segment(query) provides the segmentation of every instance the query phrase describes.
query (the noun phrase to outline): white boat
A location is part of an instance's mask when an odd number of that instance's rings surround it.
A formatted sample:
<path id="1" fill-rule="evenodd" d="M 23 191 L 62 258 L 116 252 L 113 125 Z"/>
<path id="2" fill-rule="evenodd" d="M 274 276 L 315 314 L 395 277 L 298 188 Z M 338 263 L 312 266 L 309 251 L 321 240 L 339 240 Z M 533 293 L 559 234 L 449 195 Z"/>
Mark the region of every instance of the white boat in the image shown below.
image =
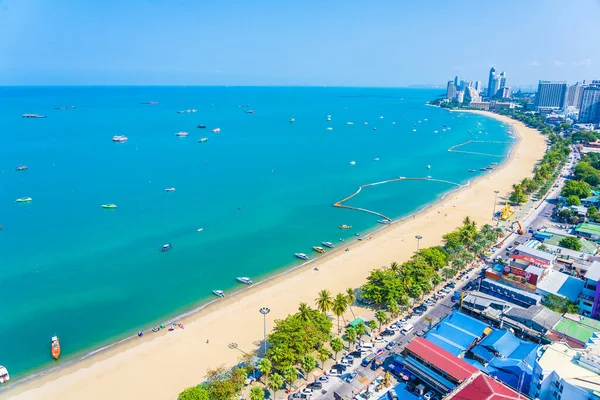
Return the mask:
<path id="1" fill-rule="evenodd" d="M 20 198 L 16 199 L 17 204 L 18 203 L 22 203 L 31 202 L 32 200 L 32 198 L 30 197 L 26 197 L 24 198 Z"/>
<path id="2" fill-rule="evenodd" d="M 204 137 L 200 139 L 199 140 L 200 143 L 207 142 L 208 140 L 208 138 Z"/>
<path id="3" fill-rule="evenodd" d="M 247 277 L 236 277 L 236 280 L 241 283 L 245 284 L 250 285 L 253 283 L 251 279 Z"/>
<path id="4" fill-rule="evenodd" d="M 438 133 L 438 130 L 434 130 L 434 133 Z"/>
<path id="5" fill-rule="evenodd" d="M 350 164 L 352 165 L 356 165 L 356 162 L 355 161 L 351 161 Z"/>
<path id="6" fill-rule="evenodd" d="M 201 232 L 205 229 L 202 228 L 200 228 L 196 230 L 198 231 L 196 232 Z"/>
<path id="7" fill-rule="evenodd" d="M 421 123 L 423 121 L 419 120 L 418 123 Z"/>
<path id="8" fill-rule="evenodd" d="M 322 242 L 322 245 L 329 248 L 334 248 L 334 247 L 333 243 L 329 242 Z"/>
<path id="9" fill-rule="evenodd" d="M 186 137 L 190 134 L 188 132 L 180 131 L 182 132 L 178 132 L 177 131 L 176 136 L 181 137 Z"/>
<path id="10" fill-rule="evenodd" d="M 427 117 L 426 119 L 425 117 L 424 121 L 428 121 Z"/>
<path id="11" fill-rule="evenodd" d="M 374 158 L 374 161 L 378 161 L 381 159 L 378 158 Z"/>
<path id="12" fill-rule="evenodd" d="M 177 190 L 173 187 L 169 187 L 171 188 L 166 188 L 165 191 L 168 192 L 173 192 Z"/>
<path id="13" fill-rule="evenodd" d="M 378 117 L 381 119 L 382 119 L 385 117 L 383 116 Z"/>
<path id="14" fill-rule="evenodd" d="M 331 121 L 331 115 L 327 115 L 327 121 Z"/>
<path id="15" fill-rule="evenodd" d="M 353 122 L 346 122 L 346 125 L 353 125 Z"/>
<path id="16" fill-rule="evenodd" d="M 294 255 L 298 258 L 304 260 L 308 260 L 309 258 L 306 254 L 302 253 L 295 253 Z"/>
<path id="17" fill-rule="evenodd" d="M 368 125 L 368 122 L 363 123 L 366 125 Z"/>
<path id="18" fill-rule="evenodd" d="M 414 129 L 411 131 L 415 132 L 418 130 Z"/>
<path id="19" fill-rule="evenodd" d="M 221 290 L 213 290 L 212 293 L 217 296 L 222 298 L 223 297 L 225 296 L 224 292 Z"/>
<path id="20" fill-rule="evenodd" d="M 5 367 L 0 365 L 0 383 L 2 383 L 6 382 L 10 380 L 10 377 L 8 371 Z"/>
<path id="21" fill-rule="evenodd" d="M 216 128 L 211 130 L 213 131 L 211 132 L 216 133 L 220 133 L 221 129 L 220 128 Z"/>
<path id="22" fill-rule="evenodd" d="M 431 166 L 429 165 L 426 167 L 429 169 L 431 169 Z"/>
<path id="23" fill-rule="evenodd" d="M 392 121 L 392 125 L 395 125 L 396 124 L 395 120 L 393 123 Z"/>
<path id="24" fill-rule="evenodd" d="M 126 136 L 122 135 L 114 135 L 112 139 L 113 142 L 118 142 L 122 143 L 127 141 L 129 139 Z"/>
<path id="25" fill-rule="evenodd" d="M 330 127 L 325 128 L 330 131 L 333 130 L 333 129 L 334 128 Z"/>
<path id="26" fill-rule="evenodd" d="M 390 221 L 386 219 L 384 219 L 376 221 L 381 224 L 388 225 L 391 223 Z"/>

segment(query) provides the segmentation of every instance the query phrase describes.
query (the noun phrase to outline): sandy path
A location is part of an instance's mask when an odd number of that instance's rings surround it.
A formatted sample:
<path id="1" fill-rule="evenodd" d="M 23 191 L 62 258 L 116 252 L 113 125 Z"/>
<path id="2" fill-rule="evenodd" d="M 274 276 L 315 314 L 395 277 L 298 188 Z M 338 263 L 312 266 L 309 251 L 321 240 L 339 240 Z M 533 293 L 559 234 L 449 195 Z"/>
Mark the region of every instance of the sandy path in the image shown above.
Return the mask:
<path id="1" fill-rule="evenodd" d="M 246 353 L 255 350 L 263 335 L 263 319 L 258 310 L 263 306 L 269 306 L 268 327 L 272 326 L 273 319 L 282 318 L 295 311 L 300 301 L 312 305 L 319 290 L 326 288 L 335 293 L 363 284 L 370 270 L 394 261 L 401 262 L 409 258 L 416 246 L 415 234 L 422 234 L 421 247 L 440 244 L 441 235 L 455 228 L 467 214 L 481 224 L 491 221 L 495 189 L 500 191 L 499 199 L 510 191 L 512 184 L 532 174 L 533 165 L 543 156 L 546 146 L 545 138 L 536 131 L 508 118 L 485 112 L 477 112 L 495 118 L 513 126 L 519 141 L 513 149 L 508 161 L 492 173 L 483 177 L 468 187 L 453 193 L 445 199 L 415 217 L 393 225 L 373 235 L 372 239 L 350 245 L 350 252 L 337 252 L 310 265 L 256 286 L 240 295 L 225 299 L 185 319 L 186 329 L 150 335 L 114 347 L 80 362 L 21 385 L 0 396 L 19 400 L 30 399 L 99 399 L 116 398 L 173 399 L 184 388 L 201 382 L 207 368 L 223 364 L 234 365 L 242 353 L 227 346 L 234 341 Z M 319 271 L 312 270 L 318 265 Z"/>

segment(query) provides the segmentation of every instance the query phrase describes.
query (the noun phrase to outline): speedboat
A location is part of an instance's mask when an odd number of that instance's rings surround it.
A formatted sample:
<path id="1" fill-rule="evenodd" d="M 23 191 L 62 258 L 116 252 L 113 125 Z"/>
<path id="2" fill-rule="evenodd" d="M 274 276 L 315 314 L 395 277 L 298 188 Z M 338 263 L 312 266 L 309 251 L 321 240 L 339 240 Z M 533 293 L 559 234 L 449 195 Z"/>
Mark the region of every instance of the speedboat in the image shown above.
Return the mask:
<path id="1" fill-rule="evenodd" d="M 378 161 L 381 159 L 378 158 L 374 158 L 374 161 Z"/>
<path id="2" fill-rule="evenodd" d="M 146 102 L 142 102 L 141 104 L 146 105 L 155 105 L 159 103 L 155 101 L 144 101 Z"/>
<path id="3" fill-rule="evenodd" d="M 214 128 L 216 129 L 212 129 L 212 133 L 220 133 L 221 129 L 219 128 Z"/>
<path id="4" fill-rule="evenodd" d="M 415 132 L 418 130 L 414 129 L 411 131 Z"/>
<path id="5" fill-rule="evenodd" d="M 342 229 L 351 229 L 352 227 L 352 226 L 344 224 L 342 225 L 340 225 L 339 228 Z"/>
<path id="6" fill-rule="evenodd" d="M 3 366 L 0 365 L 0 383 L 2 383 L 6 382 L 10 380 L 10 376 L 7 369 Z"/>
<path id="7" fill-rule="evenodd" d="M 331 117 L 329 114 L 327 117 L 327 121 L 331 121 Z"/>
<path id="8" fill-rule="evenodd" d="M 170 244 L 166 244 L 162 246 L 161 251 L 161 252 L 165 252 L 171 249 L 171 245 Z"/>
<path id="9" fill-rule="evenodd" d="M 152 332 L 158 332 L 160 328 L 158 327 L 154 327 L 150 330 L 152 330 Z"/>
<path id="10" fill-rule="evenodd" d="M 204 137 L 200 139 L 199 140 L 200 143 L 207 142 L 208 140 L 208 138 Z"/>
<path id="11" fill-rule="evenodd" d="M 485 166 L 484 168 L 480 168 L 481 171 L 487 171 L 488 170 Z"/>
<path id="12" fill-rule="evenodd" d="M 176 136 L 181 137 L 186 137 L 190 134 L 188 132 L 180 131 L 182 132 L 178 132 L 177 131 Z"/>
<path id="13" fill-rule="evenodd" d="M 368 125 L 368 122 L 365 122 L 364 125 Z"/>
<path id="14" fill-rule="evenodd" d="M 306 254 L 302 253 L 295 253 L 294 255 L 298 258 L 304 260 L 308 260 L 309 258 Z"/>
<path id="15" fill-rule="evenodd" d="M 247 110 L 243 112 L 250 114 L 254 114 L 255 112 L 255 110 Z"/>
<path id="16" fill-rule="evenodd" d="M 356 162 L 355 161 L 351 161 L 350 164 L 352 165 L 356 165 Z"/>
<path id="17" fill-rule="evenodd" d="M 384 219 L 376 221 L 381 224 L 388 225 L 391 223 L 390 221 L 386 219 Z"/>
<path id="18" fill-rule="evenodd" d="M 225 296 L 224 292 L 221 290 L 213 290 L 212 293 L 217 296 L 222 298 L 223 297 Z"/>
<path id="19" fill-rule="evenodd" d="M 329 242 L 322 242 L 322 245 L 329 248 L 334 248 L 334 247 L 333 243 Z"/>
<path id="20" fill-rule="evenodd" d="M 22 117 L 25 118 L 29 118 L 40 119 L 47 118 L 47 116 L 36 114 L 23 114 Z"/>
<path id="21" fill-rule="evenodd" d="M 236 280 L 241 283 L 245 284 L 250 285 L 253 283 L 251 279 L 247 277 L 236 277 Z"/>
<path id="22" fill-rule="evenodd" d="M 360 237 L 360 233 L 355 233 L 355 236 Z"/>
<path id="23" fill-rule="evenodd" d="M 438 130 L 435 130 L 432 132 L 437 133 L 438 133 Z"/>
<path id="24" fill-rule="evenodd" d="M 101 206 L 103 207 L 101 208 L 109 209 L 113 209 L 117 208 L 117 205 L 115 204 L 106 204 Z"/>
<path id="25" fill-rule="evenodd" d="M 32 200 L 32 198 L 30 197 L 26 197 L 24 198 L 20 198 L 16 199 L 17 204 L 18 203 L 22 203 L 31 202 Z"/>
<path id="26" fill-rule="evenodd" d="M 429 169 L 431 169 L 431 166 L 429 165 L 426 167 Z"/>
<path id="27" fill-rule="evenodd" d="M 330 127 L 325 128 L 330 131 L 333 130 L 333 129 L 334 128 Z"/>
<path id="28" fill-rule="evenodd" d="M 474 169 L 469 169 L 468 172 L 476 172 L 476 170 Z"/>
<path id="29" fill-rule="evenodd" d="M 205 229 L 204 228 L 201 228 L 197 229 L 197 232 L 201 232 Z"/>
<path id="30" fill-rule="evenodd" d="M 377 128 L 375 127 L 373 127 L 373 130 L 377 130 Z"/>
<path id="31" fill-rule="evenodd" d="M 313 250 L 317 252 L 322 254 L 326 252 L 325 251 L 322 247 L 317 246 L 313 246 Z"/>
<path id="32" fill-rule="evenodd" d="M 201 124 L 196 127 L 198 128 L 204 129 L 207 127 L 205 125 Z"/>
<path id="33" fill-rule="evenodd" d="M 346 122 L 346 125 L 353 125 L 353 122 Z"/>
<path id="34" fill-rule="evenodd" d="M 381 116 L 378 118 L 382 119 L 385 117 Z"/>
<path id="35" fill-rule="evenodd" d="M 126 136 L 122 135 L 116 135 L 112 137 L 112 141 L 114 142 L 118 142 L 122 143 L 127 141 L 129 139 Z"/>
<path id="36" fill-rule="evenodd" d="M 291 123 L 295 122 L 295 120 L 296 119 L 292 118 L 288 121 Z"/>
<path id="37" fill-rule="evenodd" d="M 172 192 L 176 191 L 176 188 L 172 187 L 168 188 L 166 188 L 165 191 L 168 192 Z"/>
<path id="38" fill-rule="evenodd" d="M 29 168 L 25 165 L 21 165 L 17 167 L 16 166 L 16 171 L 23 171 L 28 169 Z"/>
<path id="39" fill-rule="evenodd" d="M 51 339 L 51 351 L 52 357 L 57 361 L 61 354 L 61 349 L 59 340 L 57 336 L 53 336 Z"/>

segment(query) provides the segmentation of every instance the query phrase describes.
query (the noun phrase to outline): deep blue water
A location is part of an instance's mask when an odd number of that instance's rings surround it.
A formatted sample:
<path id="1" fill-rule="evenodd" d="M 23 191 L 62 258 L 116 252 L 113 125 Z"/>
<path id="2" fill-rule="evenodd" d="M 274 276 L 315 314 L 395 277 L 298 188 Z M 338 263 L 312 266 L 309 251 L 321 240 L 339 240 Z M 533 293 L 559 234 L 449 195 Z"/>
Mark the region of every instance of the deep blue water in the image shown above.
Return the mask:
<path id="1" fill-rule="evenodd" d="M 432 177 L 464 184 L 481 173 L 478 169 L 502 158 L 449 152 L 448 147 L 471 140 L 510 141 L 505 127 L 496 121 L 476 115 L 453 113 L 424 104 L 439 94 L 436 90 L 410 89 L 246 87 L 151 87 L 9 88 L 0 88 L 0 252 L 2 315 L 0 327 L 0 361 L 14 377 L 51 364 L 49 344 L 51 334 L 60 335 L 64 361 L 114 339 L 130 335 L 211 299 L 212 289 L 240 289 L 234 278 L 243 274 L 257 280 L 300 262 L 292 254 L 301 251 L 315 257 L 311 247 L 326 240 L 334 242 L 377 227 L 377 216 L 332 207 L 333 203 L 355 192 L 360 185 L 398 177 Z M 452 185 L 432 182 L 398 182 L 365 189 L 347 204 L 374 210 L 398 219 L 441 197 Z M 459 149 L 505 156 L 511 145 L 495 143 L 471 143 Z M 47 115 L 47 119 L 23 119 L 24 112 Z M 112 135 L 127 135 L 128 143 L 112 143 Z M 30 204 L 14 203 L 20 197 L 33 197 Z M 119 205 L 114 211 L 100 208 L 107 202 Z M 174 246 L 168 253 L 159 252 L 165 242 Z M 340 223 L 354 226 L 349 232 L 338 229 Z M 174 136 L 177 131 L 189 131 L 187 139 Z M 27 164 L 28 171 L 15 172 L 16 165 Z M 73 106 L 74 110 L 53 110 L 54 106 Z M 178 114 L 183 109 L 197 109 L 198 113 Z M 159 101 L 158 105 L 142 105 L 143 101 Z M 197 143 L 200 137 L 209 137 L 207 143 Z M 176 187 L 176 192 L 164 192 L 167 187 Z M 221 134 L 209 132 L 219 126 Z M 195 128 L 204 123 L 208 129 Z"/>

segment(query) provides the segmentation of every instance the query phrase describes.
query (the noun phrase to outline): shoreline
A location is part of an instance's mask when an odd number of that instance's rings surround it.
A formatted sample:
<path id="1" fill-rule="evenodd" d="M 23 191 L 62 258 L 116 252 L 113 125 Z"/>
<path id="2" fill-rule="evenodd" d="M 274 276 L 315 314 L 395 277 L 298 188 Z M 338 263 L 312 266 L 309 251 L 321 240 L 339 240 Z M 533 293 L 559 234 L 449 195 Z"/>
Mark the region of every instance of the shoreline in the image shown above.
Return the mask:
<path id="1" fill-rule="evenodd" d="M 233 365 L 241 354 L 228 348 L 229 343 L 236 342 L 241 350 L 249 351 L 257 348 L 256 339 L 262 338 L 262 316 L 257 312 L 260 307 L 266 305 L 272 308 L 267 322 L 270 327 L 274 318 L 282 318 L 295 311 L 298 304 L 303 301 L 312 305 L 318 291 L 326 287 L 333 293 L 362 285 L 370 270 L 393 261 L 401 262 L 410 257 L 414 248 L 414 233 L 424 234 L 423 246 L 438 245 L 443 234 L 457 226 L 465 215 L 469 215 L 479 222 L 491 222 L 494 189 L 488 188 L 490 178 L 500 181 L 496 186 L 504 196 L 518 179 L 531 175 L 534 164 L 543 156 L 547 141 L 540 133 L 510 118 L 491 113 L 472 110 L 457 110 L 488 116 L 510 125 L 517 140 L 511 147 L 503 163 L 492 172 L 482 175 L 464 186 L 447 192 L 440 198 L 389 225 L 376 228 L 367 234 L 374 240 L 344 242 L 344 247 L 350 248 L 351 252 L 342 252 L 340 247 L 324 256 L 283 270 L 247 288 L 240 289 L 230 296 L 203 304 L 173 319 L 186 324 L 186 329 L 154 334 L 135 341 L 130 337 L 96 350 L 87 355 L 20 381 L 18 385 L 0 393 L 20 399 L 89 398 L 114 398 L 116 392 L 121 397 L 172 398 L 185 388 L 201 382 L 207 368 L 222 364 Z M 478 196 L 491 196 L 489 211 L 481 212 L 483 202 Z M 149 382 L 148 378 L 154 376 L 159 366 L 162 372 L 160 380 Z M 321 278 L 321 283 L 315 284 L 315 278 Z M 442 213 L 451 210 L 454 215 Z M 532 148 L 524 150 L 526 144 Z M 204 342 L 210 338 L 210 345 Z"/>

